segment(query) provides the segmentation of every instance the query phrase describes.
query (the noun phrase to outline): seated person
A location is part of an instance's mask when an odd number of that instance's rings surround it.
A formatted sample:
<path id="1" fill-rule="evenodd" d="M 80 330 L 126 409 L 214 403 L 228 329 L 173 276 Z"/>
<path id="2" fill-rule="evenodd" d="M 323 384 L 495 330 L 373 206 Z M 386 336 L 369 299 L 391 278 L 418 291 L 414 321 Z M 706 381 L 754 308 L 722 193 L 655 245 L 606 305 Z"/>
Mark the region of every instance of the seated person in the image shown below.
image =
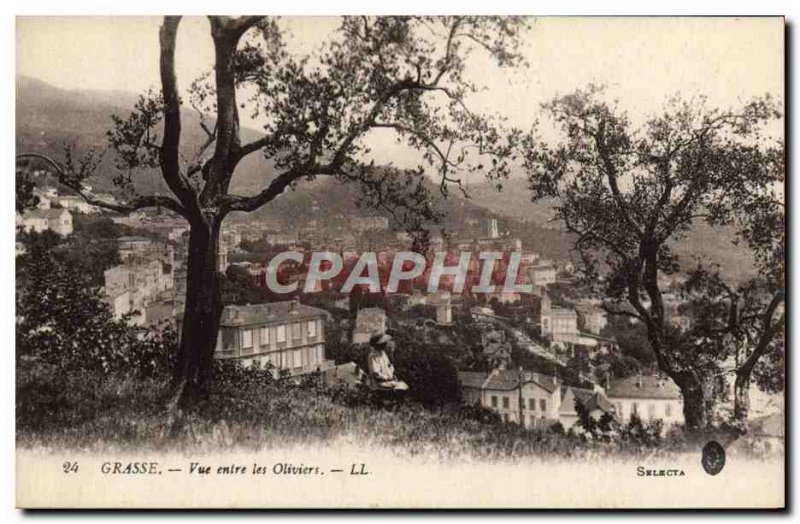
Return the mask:
<path id="1" fill-rule="evenodd" d="M 370 389 L 391 390 L 407 390 L 408 386 L 405 382 L 397 380 L 395 376 L 394 369 L 389 357 L 393 355 L 395 344 L 392 338 L 388 334 L 382 333 L 371 336 L 370 343 L 371 348 L 367 358 L 367 378 L 366 383 Z"/>

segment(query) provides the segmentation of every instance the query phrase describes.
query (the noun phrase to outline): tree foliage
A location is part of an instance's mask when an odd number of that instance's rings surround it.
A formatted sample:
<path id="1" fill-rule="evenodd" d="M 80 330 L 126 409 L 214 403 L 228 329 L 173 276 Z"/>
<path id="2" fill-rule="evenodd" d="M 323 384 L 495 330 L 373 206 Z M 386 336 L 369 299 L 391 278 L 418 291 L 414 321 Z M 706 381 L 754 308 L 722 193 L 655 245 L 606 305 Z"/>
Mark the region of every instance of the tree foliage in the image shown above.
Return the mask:
<path id="1" fill-rule="evenodd" d="M 97 155 L 91 152 L 77 159 L 68 149 L 62 162 L 34 152 L 19 155 L 19 160 L 44 162 L 57 174 L 60 182 L 76 190 L 91 204 L 123 212 L 149 207 L 163 207 L 185 217 L 190 225 L 186 307 L 175 379 L 177 399 L 187 383 L 198 391 L 209 380 L 222 305 L 217 267 L 219 233 L 223 220 L 232 211 L 253 211 L 273 201 L 288 188 L 324 175 L 359 186 L 362 204 L 389 212 L 410 231 L 418 234 L 426 224 L 441 218 L 424 183 L 424 166 L 435 169 L 444 195 L 449 184 L 460 184 L 459 174 L 472 171 L 485 173 L 489 178 L 508 176 L 519 132 L 506 132 L 499 120 L 469 110 L 467 96 L 478 89 L 466 75 L 467 59 L 481 51 L 503 66 L 519 63 L 519 34 L 526 21 L 517 17 L 347 17 L 321 48 L 301 57 L 287 51 L 284 25 L 268 17 L 208 17 L 215 52 L 213 70 L 190 83 L 188 102 L 198 113 L 206 140 L 195 152 L 182 149 L 181 94 L 174 64 L 180 18 L 167 16 L 159 30 L 161 91 L 142 95 L 129 117 L 115 117 L 108 137 L 119 174 L 114 180 L 122 192 L 113 202 L 95 197 L 83 184 L 97 165 Z M 392 132 L 398 142 L 420 153 L 424 163 L 416 170 L 400 172 L 376 168 L 367 137 L 379 132 Z M 244 196 L 229 191 L 238 163 L 253 153 L 265 157 L 263 190 Z M 137 195 L 131 178 L 143 169 L 158 167 L 171 195 Z M 262 136 L 250 142 L 243 142 L 239 111 L 245 109 L 262 124 Z"/>
<path id="2" fill-rule="evenodd" d="M 778 224 L 773 220 L 754 219 L 741 212 L 766 208 L 779 201 L 784 169 L 783 146 L 764 133 L 767 125 L 781 117 L 778 104 L 768 96 L 752 101 L 735 110 L 710 109 L 703 99 L 687 100 L 676 98 L 669 100 L 663 112 L 636 127 L 616 105 L 605 102 L 602 88 L 592 86 L 554 100 L 543 108 L 561 129 L 562 141 L 554 147 L 531 138 L 525 162 L 534 199 L 556 197 L 555 214 L 576 237 L 575 248 L 582 262 L 581 270 L 584 284 L 602 291 L 607 298 L 604 308 L 610 313 L 635 318 L 646 326 L 650 344 L 659 367 L 674 379 L 684 393 L 686 421 L 691 428 L 705 424 L 707 407 L 704 379 L 715 374 L 720 360 L 716 349 L 704 339 L 672 325 L 658 277 L 679 272 L 680 264 L 672 249 L 673 243 L 682 239 L 696 221 L 704 220 L 715 226 L 737 224 L 742 236 L 758 255 L 761 244 L 772 245 L 771 235 L 765 236 L 766 223 Z"/>
<path id="3" fill-rule="evenodd" d="M 17 299 L 16 343 L 18 362 L 25 366 L 45 365 L 53 367 L 63 374 L 83 370 L 96 374 L 98 380 L 116 373 L 134 374 L 144 377 L 163 376 L 173 357 L 170 335 L 147 334 L 131 326 L 126 319 L 115 319 L 101 295 L 100 289 L 88 274 L 68 258 L 58 253 L 58 236 L 47 233 L 41 234 L 32 233 L 22 237 L 26 252 L 17 258 L 17 266 L 26 278 L 18 280 Z"/>

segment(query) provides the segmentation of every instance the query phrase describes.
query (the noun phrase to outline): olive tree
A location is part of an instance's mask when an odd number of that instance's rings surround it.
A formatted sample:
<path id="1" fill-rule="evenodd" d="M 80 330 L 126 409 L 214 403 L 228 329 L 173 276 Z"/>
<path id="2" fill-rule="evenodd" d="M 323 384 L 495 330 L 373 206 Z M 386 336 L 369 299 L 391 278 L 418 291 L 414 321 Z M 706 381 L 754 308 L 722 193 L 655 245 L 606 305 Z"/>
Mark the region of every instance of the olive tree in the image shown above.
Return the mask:
<path id="1" fill-rule="evenodd" d="M 500 67 L 519 63 L 518 41 L 526 20 L 514 17 L 345 17 L 321 49 L 302 57 L 287 48 L 284 27 L 279 20 L 257 16 L 208 18 L 214 49 L 213 71 L 189 82 L 187 102 L 198 111 L 206 140 L 197 152 L 182 148 L 182 99 L 175 68 L 176 43 L 181 17 L 164 17 L 159 34 L 160 91 L 143 95 L 128 118 L 115 117 L 108 139 L 118 168 L 114 183 L 127 190 L 125 200 L 108 201 L 92 195 L 82 184 L 97 166 L 96 154 L 58 160 L 31 152 L 20 157 L 47 162 L 58 173 L 60 182 L 79 192 L 89 203 L 121 212 L 156 206 L 173 211 L 189 222 L 187 292 L 179 352 L 174 374 L 175 398 L 191 398 L 185 394 L 202 390 L 209 378 L 221 311 L 218 247 L 221 224 L 231 212 L 252 212 L 278 198 L 286 189 L 322 176 L 358 184 L 364 204 L 392 212 L 397 220 L 413 231 L 439 217 L 433 207 L 424 169 L 434 170 L 443 194 L 450 184 L 459 184 L 464 172 L 481 170 L 490 177 L 506 176 L 515 133 L 505 133 L 500 120 L 469 110 L 468 95 L 478 88 L 467 75 L 467 63 L 474 53 L 487 53 Z M 423 160 L 418 170 L 400 172 L 376 168 L 367 135 L 387 131 L 400 144 L 418 151 Z M 240 162 L 253 153 L 264 156 L 263 189 L 254 194 L 233 194 L 229 188 Z M 133 195 L 131 180 L 146 169 L 158 169 L 171 195 Z M 246 110 L 263 126 L 260 137 L 245 143 L 241 131 L 240 111 Z"/>
<path id="2" fill-rule="evenodd" d="M 733 111 L 708 108 L 703 100 L 671 99 L 662 113 L 637 126 L 616 105 L 604 101 L 604 89 L 594 86 L 554 99 L 543 108 L 562 133 L 555 147 L 530 135 L 525 162 L 534 199 L 555 198 L 555 215 L 575 237 L 575 248 L 580 257 L 583 280 L 605 296 L 604 309 L 611 314 L 630 317 L 644 325 L 659 369 L 673 379 L 683 393 L 685 425 L 692 431 L 706 427 L 714 389 L 708 378 L 718 372 L 720 356 L 713 343 L 673 325 L 663 294 L 661 275 L 672 275 L 682 270 L 673 248 L 698 221 L 705 220 L 714 225 L 737 225 L 746 237 L 748 229 L 742 221 L 742 205 L 754 202 L 756 196 L 775 199 L 776 186 L 783 180 L 783 147 L 764 132 L 765 126 L 781 116 L 775 102 L 768 97 L 754 100 Z"/>

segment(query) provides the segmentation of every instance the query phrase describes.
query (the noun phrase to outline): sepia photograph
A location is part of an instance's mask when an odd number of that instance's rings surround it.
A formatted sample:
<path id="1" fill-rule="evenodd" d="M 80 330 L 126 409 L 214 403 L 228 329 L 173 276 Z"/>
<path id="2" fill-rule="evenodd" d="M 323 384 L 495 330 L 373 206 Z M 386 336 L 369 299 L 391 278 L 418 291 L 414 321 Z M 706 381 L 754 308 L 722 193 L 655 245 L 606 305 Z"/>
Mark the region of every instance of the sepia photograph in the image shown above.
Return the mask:
<path id="1" fill-rule="evenodd" d="M 787 508 L 786 369 L 786 20 L 780 16 L 347 16 L 15 16 L 15 379 L 16 507 L 27 509 L 724 509 L 779 510 Z"/>

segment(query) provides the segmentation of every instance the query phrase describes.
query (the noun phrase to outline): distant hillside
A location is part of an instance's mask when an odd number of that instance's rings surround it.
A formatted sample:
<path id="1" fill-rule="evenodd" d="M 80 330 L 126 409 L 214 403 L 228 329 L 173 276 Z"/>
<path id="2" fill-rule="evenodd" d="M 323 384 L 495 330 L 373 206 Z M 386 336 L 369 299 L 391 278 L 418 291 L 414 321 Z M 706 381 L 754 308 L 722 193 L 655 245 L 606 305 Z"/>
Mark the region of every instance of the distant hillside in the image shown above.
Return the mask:
<path id="1" fill-rule="evenodd" d="M 91 148 L 102 150 L 107 147 L 106 133 L 112 126 L 111 114 L 125 117 L 130 113 L 138 96 L 130 93 L 83 90 L 65 90 L 50 85 L 40 80 L 27 77 L 16 77 L 16 147 L 18 152 L 37 152 L 51 155 L 58 159 L 63 158 L 64 144 L 74 145 L 79 155 Z M 182 150 L 189 154 L 197 150 L 205 137 L 198 123 L 197 114 L 192 110 L 185 109 L 182 113 Z M 268 167 L 264 160 L 255 156 L 243 162 L 240 171 L 244 174 L 233 182 L 243 187 L 255 185 L 252 179 L 263 176 Z M 98 170 L 98 176 L 88 182 L 99 191 L 111 191 L 114 168 L 110 153 L 106 154 Z M 143 193 L 169 191 L 158 172 L 144 172 L 135 177 L 136 189 Z M 246 139 L 256 138 L 259 133 L 246 129 L 243 134 Z"/>
<path id="2" fill-rule="evenodd" d="M 495 183 L 486 182 L 470 185 L 469 190 L 470 200 L 475 204 L 490 210 L 499 215 L 525 222 L 531 222 L 546 228 L 563 229 L 560 223 L 552 221 L 553 215 L 551 207 L 552 203 L 547 201 L 531 202 L 531 193 L 528 187 L 527 180 L 519 174 L 501 182 L 501 187 L 499 191 Z"/>
<path id="3" fill-rule="evenodd" d="M 16 120 L 16 145 L 18 151 L 43 152 L 61 159 L 64 144 L 74 144 L 80 152 L 92 147 L 102 149 L 106 147 L 106 132 L 110 127 L 112 114 L 126 116 L 136 102 L 136 95 L 130 93 L 59 89 L 39 80 L 17 76 Z M 519 175 L 504 182 L 501 192 L 488 182 L 469 185 L 469 199 L 464 199 L 458 191 L 451 191 L 448 199 L 443 199 L 432 182 L 430 187 L 436 198 L 436 205 L 447 213 L 444 229 L 455 236 L 480 234 L 479 220 L 492 216 L 500 217 L 500 230 L 522 238 L 525 247 L 537 251 L 544 257 L 559 260 L 569 259 L 572 240 L 559 223 L 552 221 L 551 204 L 544 202 L 532 203 L 525 178 Z M 285 194 L 251 216 L 233 218 L 249 220 L 262 217 L 284 228 L 303 227 L 313 218 L 324 228 L 336 218 L 374 213 L 354 206 L 359 191 L 356 185 L 341 185 L 330 179 L 320 178 L 312 182 L 302 180 L 297 191 L 288 190 Z M 752 263 L 746 250 L 732 245 L 733 236 L 730 231 L 717 232 L 702 224 L 675 248 L 686 264 L 690 264 L 698 254 L 722 263 L 727 274 L 739 278 L 752 273 Z M 273 175 L 271 168 L 264 158 L 256 154 L 245 159 L 237 169 L 232 185 L 234 192 L 251 195 L 269 184 Z M 184 110 L 182 114 L 183 131 L 182 144 L 187 154 L 194 151 L 205 138 L 194 110 Z M 144 193 L 169 192 L 159 174 L 153 170 L 135 177 L 137 189 Z M 114 191 L 111 182 L 114 172 L 111 155 L 107 154 L 99 169 L 98 176 L 89 182 L 99 191 Z M 243 130 L 244 139 L 248 141 L 258 137 L 258 131 Z"/>
<path id="4" fill-rule="evenodd" d="M 675 242 L 675 250 L 685 267 L 692 267 L 698 257 L 720 264 L 724 273 L 731 278 L 738 280 L 749 278 L 755 272 L 752 257 L 746 248 L 734 245 L 735 233 L 731 228 L 715 229 L 703 222 L 699 222 L 686 238 Z M 469 192 L 473 203 L 490 210 L 502 216 L 525 222 L 530 222 L 558 230 L 563 230 L 562 226 L 556 222 L 552 222 L 552 202 L 541 201 L 535 203 L 531 202 L 531 194 L 525 178 L 520 175 L 503 182 L 502 190 L 498 191 L 491 183 L 484 183 L 471 186 Z M 562 241 L 568 241 L 567 237 L 562 237 Z"/>
<path id="5" fill-rule="evenodd" d="M 90 148 L 103 149 L 107 146 L 106 132 L 111 128 L 111 114 L 127 116 L 138 96 L 128 93 L 114 93 L 84 90 L 63 90 L 36 79 L 18 76 L 16 108 L 17 113 L 16 142 L 17 150 L 46 153 L 60 159 L 63 155 L 64 144 L 74 144 L 79 153 Z M 354 185 L 343 185 L 321 176 L 315 181 L 300 181 L 298 191 L 289 190 L 271 204 L 248 216 L 240 216 L 233 219 L 267 219 L 281 227 L 303 227 L 313 218 L 327 218 L 321 222 L 324 228 L 333 217 L 373 214 L 371 210 L 359 209 L 355 205 L 359 189 Z M 246 158 L 237 168 L 232 185 L 232 191 L 242 194 L 254 194 L 269 184 L 273 175 L 271 167 L 263 157 L 255 154 Z M 436 199 L 436 205 L 448 212 L 448 219 L 445 225 L 450 231 L 459 230 L 469 216 L 478 220 L 493 214 L 460 198 L 443 200 L 432 183 L 430 188 Z M 201 144 L 205 137 L 198 123 L 198 115 L 190 109 L 182 112 L 182 148 L 188 153 L 192 152 Z M 143 193 L 169 192 L 157 171 L 138 173 L 134 178 L 137 190 Z M 95 179 L 88 181 L 98 191 L 114 191 L 111 181 L 115 172 L 110 154 L 106 154 Z M 245 141 L 256 139 L 258 132 L 245 129 L 242 134 Z"/>

